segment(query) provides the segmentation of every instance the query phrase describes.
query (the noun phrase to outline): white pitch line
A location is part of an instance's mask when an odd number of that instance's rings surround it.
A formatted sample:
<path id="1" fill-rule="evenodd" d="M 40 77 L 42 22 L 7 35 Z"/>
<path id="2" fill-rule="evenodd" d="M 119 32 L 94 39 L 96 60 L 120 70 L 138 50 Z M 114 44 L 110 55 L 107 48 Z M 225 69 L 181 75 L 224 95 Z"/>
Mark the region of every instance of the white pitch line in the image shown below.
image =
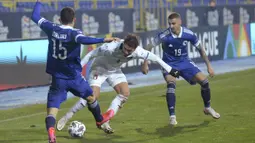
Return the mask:
<path id="1" fill-rule="evenodd" d="M 12 118 L 7 119 L 3 120 L 0 120 L 0 123 L 9 122 L 10 121 L 17 120 L 30 117 L 34 117 L 33 116 L 45 114 L 46 116 L 46 112 L 39 112 L 41 113 L 37 113 L 23 116 Z"/>
<path id="2" fill-rule="evenodd" d="M 3 120 L 0 120 L 0 124 L 6 122 L 17 120 L 21 119 L 35 116 L 40 115 L 41 115 L 45 114 L 46 116 L 46 112 L 39 112 L 41 113 L 36 113 L 23 116 L 12 118 L 7 119 Z M 64 109 L 59 109 L 59 112 L 64 110 L 69 108 L 62 108 Z"/>

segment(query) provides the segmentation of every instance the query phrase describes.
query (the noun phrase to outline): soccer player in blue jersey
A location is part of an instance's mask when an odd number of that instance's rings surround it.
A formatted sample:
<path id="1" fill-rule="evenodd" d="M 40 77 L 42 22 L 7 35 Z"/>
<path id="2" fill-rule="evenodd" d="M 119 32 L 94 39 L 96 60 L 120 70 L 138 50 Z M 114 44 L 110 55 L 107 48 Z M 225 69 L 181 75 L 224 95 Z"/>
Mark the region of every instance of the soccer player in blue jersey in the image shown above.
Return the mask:
<path id="1" fill-rule="evenodd" d="M 152 47 L 162 44 L 163 52 L 163 61 L 170 65 L 172 67 L 180 71 L 180 76 L 184 78 L 188 82 L 192 85 L 199 83 L 201 87 L 201 94 L 204 104 L 204 113 L 212 116 L 213 118 L 218 119 L 220 118 L 220 114 L 215 111 L 210 105 L 211 95 L 208 78 L 202 73 L 193 61 L 188 58 L 187 46 L 187 42 L 190 42 L 194 46 L 195 46 L 204 60 L 206 64 L 208 73 L 212 77 L 214 76 L 214 72 L 212 67 L 206 55 L 205 51 L 197 37 L 192 31 L 182 26 L 181 25 L 181 16 L 177 13 L 173 13 L 169 15 L 168 20 L 169 24 L 169 28 L 155 36 L 153 41 L 150 47 Z M 175 105 L 176 99 L 175 95 L 176 83 L 176 78 L 170 75 L 163 70 L 163 75 L 167 85 L 166 99 L 167 101 L 168 109 L 170 116 L 170 125 L 175 125 L 177 124 L 175 112 Z M 148 72 L 145 69 L 148 69 L 148 63 L 144 62 L 144 73 Z M 150 48 L 147 50 L 151 50 Z"/>
<path id="2" fill-rule="evenodd" d="M 38 24 L 43 31 L 47 34 L 49 43 L 48 48 L 47 63 L 46 72 L 52 76 L 52 80 L 48 94 L 47 103 L 47 116 L 45 120 L 46 126 L 47 132 L 48 130 L 49 143 L 56 143 L 55 128 L 55 122 L 59 107 L 62 102 L 66 100 L 68 91 L 72 92 L 76 96 L 80 97 L 84 99 L 88 102 L 88 108 L 92 113 L 96 121 L 97 126 L 100 126 L 111 118 L 108 113 L 101 115 L 100 107 L 98 103 L 93 94 L 92 90 L 86 80 L 82 77 L 81 73 L 82 69 L 80 62 L 80 50 L 81 44 L 93 44 L 107 42 L 111 42 L 118 38 L 95 38 L 84 36 L 80 30 L 73 28 L 76 20 L 75 13 L 73 9 L 68 7 L 63 8 L 60 13 L 60 19 L 61 25 L 55 24 L 45 19 L 40 16 L 40 10 L 41 4 L 39 0 L 38 0 L 35 6 L 31 17 L 34 22 Z"/>

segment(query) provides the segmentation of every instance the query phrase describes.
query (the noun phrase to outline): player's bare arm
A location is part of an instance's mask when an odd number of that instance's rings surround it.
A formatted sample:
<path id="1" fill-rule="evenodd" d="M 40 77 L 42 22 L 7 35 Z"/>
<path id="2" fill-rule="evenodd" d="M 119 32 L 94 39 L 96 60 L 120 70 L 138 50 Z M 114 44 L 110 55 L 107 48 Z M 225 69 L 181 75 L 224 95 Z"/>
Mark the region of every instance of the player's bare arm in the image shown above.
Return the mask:
<path id="1" fill-rule="evenodd" d="M 155 38 L 151 41 L 152 42 L 148 44 L 144 49 L 151 52 L 152 48 L 155 47 L 161 43 L 161 42 L 158 35 L 154 37 Z M 142 63 L 141 68 L 143 69 L 141 69 L 143 74 L 147 74 L 149 71 L 148 61 L 146 60 Z"/>
<path id="2" fill-rule="evenodd" d="M 178 70 L 174 69 L 163 61 L 163 60 L 151 52 L 143 49 L 144 48 L 140 48 L 140 53 L 138 57 L 141 58 L 142 58 L 146 61 L 147 60 L 149 60 L 153 62 L 157 62 L 162 67 L 171 75 L 178 78 L 180 73 L 179 72 Z M 149 63 L 144 63 L 147 64 Z"/>
<path id="3" fill-rule="evenodd" d="M 148 75 L 149 70 L 148 61 L 146 60 L 145 59 L 141 66 L 141 69 L 142 73 L 146 75 L 147 73 Z"/>
<path id="4" fill-rule="evenodd" d="M 147 75 L 149 71 L 148 60 L 144 60 L 144 61 L 141 65 L 141 69 L 142 73 L 146 75 L 146 73 Z M 152 50 L 153 46 L 152 44 L 148 44 L 145 48 L 145 50 L 150 51 Z"/>
<path id="5" fill-rule="evenodd" d="M 119 38 L 115 37 L 112 37 L 108 38 L 104 38 L 104 42 L 107 43 L 114 41 L 120 42 L 119 41 L 121 40 Z"/>
<path id="6" fill-rule="evenodd" d="M 211 65 L 207 55 L 206 56 L 205 49 L 201 46 L 203 45 L 199 44 L 198 47 L 199 52 L 205 63 L 206 64 L 208 73 L 209 73 L 210 77 L 213 77 L 214 75 L 214 71 Z"/>

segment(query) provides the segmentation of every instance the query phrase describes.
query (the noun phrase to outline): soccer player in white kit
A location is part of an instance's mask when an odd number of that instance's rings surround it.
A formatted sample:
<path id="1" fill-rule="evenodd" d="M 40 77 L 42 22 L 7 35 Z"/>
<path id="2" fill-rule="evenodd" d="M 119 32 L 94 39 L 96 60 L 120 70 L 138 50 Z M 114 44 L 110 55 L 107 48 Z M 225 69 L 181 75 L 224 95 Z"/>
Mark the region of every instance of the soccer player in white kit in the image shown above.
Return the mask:
<path id="1" fill-rule="evenodd" d="M 133 34 L 128 34 L 124 40 L 122 40 L 104 44 L 98 48 L 89 52 L 81 61 L 82 67 L 91 60 L 91 67 L 89 73 L 89 77 L 88 81 L 93 90 L 93 93 L 96 97 L 98 99 L 100 92 L 100 88 L 103 82 L 107 81 L 109 85 L 113 87 L 117 94 L 111 103 L 107 111 L 110 111 L 113 117 L 128 99 L 130 93 L 126 77 L 121 70 L 121 65 L 135 58 L 138 58 L 151 61 L 156 62 L 162 66 L 169 74 L 175 77 L 179 77 L 179 72 L 171 67 L 161 60 L 161 58 L 139 46 L 139 44 L 137 36 Z M 57 127 L 58 130 L 62 130 L 70 118 L 78 111 L 85 107 L 87 104 L 86 100 L 80 99 L 58 122 Z M 103 124 L 101 128 L 107 133 L 114 133 L 108 122 Z"/>

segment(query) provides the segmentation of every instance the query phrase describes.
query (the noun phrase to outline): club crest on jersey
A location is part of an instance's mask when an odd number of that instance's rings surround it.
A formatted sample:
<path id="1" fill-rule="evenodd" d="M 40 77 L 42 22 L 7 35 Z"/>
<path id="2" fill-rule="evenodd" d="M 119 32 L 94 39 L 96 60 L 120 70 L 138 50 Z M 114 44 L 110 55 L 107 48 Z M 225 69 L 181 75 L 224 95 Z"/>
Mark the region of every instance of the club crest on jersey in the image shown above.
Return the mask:
<path id="1" fill-rule="evenodd" d="M 183 41 L 183 46 L 186 46 L 188 42 L 189 41 Z"/>
<path id="2" fill-rule="evenodd" d="M 98 79 L 98 74 L 95 74 L 93 77 L 94 80 Z"/>
<path id="3" fill-rule="evenodd" d="M 120 63 L 120 59 L 119 59 L 115 62 Z"/>

